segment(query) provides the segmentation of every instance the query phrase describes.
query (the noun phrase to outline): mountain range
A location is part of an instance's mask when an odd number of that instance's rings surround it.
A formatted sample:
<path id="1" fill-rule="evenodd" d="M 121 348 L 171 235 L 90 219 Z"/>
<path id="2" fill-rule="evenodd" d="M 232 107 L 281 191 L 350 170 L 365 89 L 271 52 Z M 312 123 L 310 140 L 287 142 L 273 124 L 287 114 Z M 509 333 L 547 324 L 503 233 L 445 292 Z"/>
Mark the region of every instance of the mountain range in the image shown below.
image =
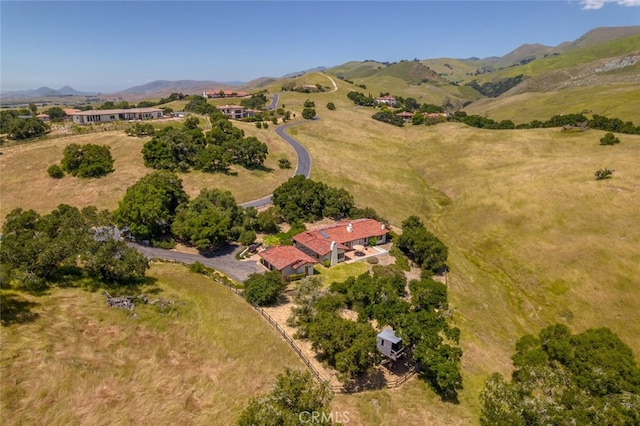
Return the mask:
<path id="1" fill-rule="evenodd" d="M 439 99 L 450 96 L 463 102 L 477 100 L 488 95 L 481 90 L 482 85 L 501 84 L 498 95 L 507 90 L 552 91 L 565 87 L 569 84 L 584 84 L 596 74 L 610 73 L 621 68 L 629 69 L 627 79 L 637 75 L 637 65 L 640 61 L 640 26 L 595 28 L 573 41 L 565 42 L 555 47 L 538 44 L 525 44 L 500 57 L 458 59 L 454 58 L 441 58 L 406 61 L 391 63 L 372 60 L 354 61 L 328 68 L 322 66 L 307 70 L 289 73 L 280 77 L 264 77 L 248 82 L 233 81 L 223 82 L 204 80 L 180 80 L 176 81 L 160 80 L 128 88 L 117 93 L 101 94 L 111 97 L 120 96 L 131 100 L 166 96 L 173 92 L 193 94 L 214 88 L 225 88 L 234 87 L 249 91 L 277 84 L 282 80 L 300 78 L 309 73 L 326 71 L 349 81 L 357 80 L 358 84 L 378 86 L 378 82 L 385 81 L 388 89 L 397 89 L 400 95 L 413 95 L 412 91 L 424 96 Z M 68 86 L 55 90 L 48 87 L 2 93 L 3 99 L 74 96 L 94 96 L 99 93 L 78 91 Z M 523 76 L 517 80 L 513 80 L 519 75 Z M 459 89 L 451 86 L 465 86 Z M 422 88 L 412 88 L 422 84 Z"/>

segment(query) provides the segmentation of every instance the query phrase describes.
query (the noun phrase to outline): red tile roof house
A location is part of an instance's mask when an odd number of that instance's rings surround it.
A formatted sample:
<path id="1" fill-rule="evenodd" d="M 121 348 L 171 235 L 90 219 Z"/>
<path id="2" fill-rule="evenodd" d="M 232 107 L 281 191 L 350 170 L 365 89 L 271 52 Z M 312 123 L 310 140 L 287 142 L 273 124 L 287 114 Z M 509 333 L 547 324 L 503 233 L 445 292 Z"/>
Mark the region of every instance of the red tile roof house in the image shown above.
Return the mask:
<path id="1" fill-rule="evenodd" d="M 300 250 L 293 246 L 273 246 L 259 253 L 261 258 L 261 262 L 268 270 L 276 270 L 280 272 L 285 279 L 294 274 L 303 274 L 308 276 L 314 274 L 313 266 L 317 261 Z"/>
<path id="2" fill-rule="evenodd" d="M 389 231 L 384 224 L 373 219 L 365 219 L 367 218 L 350 221 L 343 221 L 321 229 L 302 232 L 293 237 L 294 242 L 294 246 L 322 263 L 328 260 L 331 266 L 345 260 L 345 252 L 353 250 L 356 245 L 368 246 L 370 238 L 377 238 L 376 244 L 382 244 L 386 242 Z"/>
<path id="3" fill-rule="evenodd" d="M 401 118 L 406 122 L 411 120 L 414 114 L 410 112 L 400 112 L 395 115 Z"/>

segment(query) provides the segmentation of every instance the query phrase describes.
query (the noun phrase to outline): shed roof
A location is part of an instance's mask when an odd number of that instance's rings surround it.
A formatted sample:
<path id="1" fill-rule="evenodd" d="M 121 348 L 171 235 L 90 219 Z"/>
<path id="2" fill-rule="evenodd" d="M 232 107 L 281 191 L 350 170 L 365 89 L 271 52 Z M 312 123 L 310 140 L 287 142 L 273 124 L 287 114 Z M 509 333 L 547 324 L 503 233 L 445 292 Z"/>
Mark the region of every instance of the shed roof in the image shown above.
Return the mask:
<path id="1" fill-rule="evenodd" d="M 394 330 L 392 329 L 384 329 L 384 330 L 380 332 L 377 336 L 377 337 L 390 342 L 393 344 L 401 342 L 402 340 L 400 337 L 396 336 Z"/>

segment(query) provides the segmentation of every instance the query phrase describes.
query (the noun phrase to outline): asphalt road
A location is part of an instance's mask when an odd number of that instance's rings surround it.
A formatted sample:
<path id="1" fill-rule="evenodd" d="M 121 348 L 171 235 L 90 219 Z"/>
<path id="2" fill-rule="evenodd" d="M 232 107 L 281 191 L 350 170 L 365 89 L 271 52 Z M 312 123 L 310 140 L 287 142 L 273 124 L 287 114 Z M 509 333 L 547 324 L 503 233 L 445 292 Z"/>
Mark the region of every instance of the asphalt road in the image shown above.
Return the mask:
<path id="1" fill-rule="evenodd" d="M 295 170 L 293 176 L 302 175 L 308 178 L 310 174 L 311 166 L 311 158 L 309 152 L 297 141 L 286 133 L 285 132 L 286 128 L 310 122 L 306 119 L 305 121 L 291 122 L 283 124 L 276 128 L 276 133 L 294 148 L 297 156 L 297 165 Z M 251 206 L 255 208 L 271 204 L 272 195 L 271 194 L 259 199 L 246 202 L 241 204 L 242 207 L 246 208 Z"/>
<path id="2" fill-rule="evenodd" d="M 234 280 L 240 282 L 244 282 L 251 273 L 261 273 L 265 271 L 252 260 L 245 260 L 241 261 L 235 258 L 235 253 L 243 249 L 243 247 L 235 245 L 227 245 L 209 254 L 204 255 L 196 254 L 192 254 L 134 244 L 129 245 L 149 259 L 155 259 L 153 258 L 182 262 L 188 264 L 199 262 L 207 266 L 220 271 L 224 273 Z"/>
<path id="3" fill-rule="evenodd" d="M 265 271 L 252 260 L 240 261 L 235 257 L 236 252 L 240 251 L 243 247 L 235 245 L 228 245 L 212 253 L 204 255 L 184 253 L 134 244 L 129 244 L 149 259 L 156 258 L 182 262 L 188 264 L 199 262 L 207 266 L 225 273 L 231 278 L 239 282 L 244 282 L 250 274 Z M 276 133 L 294 148 L 297 156 L 297 165 L 293 175 L 302 175 L 308 178 L 310 174 L 311 164 L 311 158 L 309 152 L 297 141 L 284 132 L 287 128 L 309 122 L 303 121 L 286 123 L 276 128 Z M 272 194 L 240 205 L 245 208 L 250 206 L 257 207 L 271 204 Z M 275 108 L 278 102 L 278 94 L 274 94 L 269 110 Z"/>

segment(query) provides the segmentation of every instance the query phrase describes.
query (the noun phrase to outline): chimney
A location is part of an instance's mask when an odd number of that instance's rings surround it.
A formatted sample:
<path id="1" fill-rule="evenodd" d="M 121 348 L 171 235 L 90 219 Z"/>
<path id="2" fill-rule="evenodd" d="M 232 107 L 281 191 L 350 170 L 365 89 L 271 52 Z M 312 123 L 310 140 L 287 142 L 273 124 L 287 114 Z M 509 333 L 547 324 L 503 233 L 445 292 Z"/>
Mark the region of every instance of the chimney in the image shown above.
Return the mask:
<path id="1" fill-rule="evenodd" d="M 353 227 L 351 221 L 349 224 L 348 222 L 347 228 L 347 232 L 349 233 L 353 232 Z"/>
<path id="2" fill-rule="evenodd" d="M 337 243 L 333 240 L 330 246 L 331 250 L 330 262 L 330 266 L 336 265 L 338 262 L 338 254 Z"/>
<path id="3" fill-rule="evenodd" d="M 385 230 L 386 228 L 386 226 L 383 222 L 381 225 L 381 230 Z"/>

